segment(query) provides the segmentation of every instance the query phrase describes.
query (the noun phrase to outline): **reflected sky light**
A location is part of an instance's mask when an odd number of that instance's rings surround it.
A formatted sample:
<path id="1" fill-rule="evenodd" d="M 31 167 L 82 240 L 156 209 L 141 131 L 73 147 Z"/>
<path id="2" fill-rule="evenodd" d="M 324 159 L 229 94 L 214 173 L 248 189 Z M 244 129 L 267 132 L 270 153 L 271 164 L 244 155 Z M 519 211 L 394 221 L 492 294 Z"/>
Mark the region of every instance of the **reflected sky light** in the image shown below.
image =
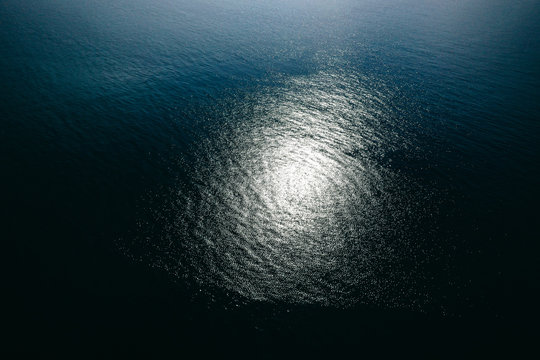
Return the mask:
<path id="1" fill-rule="evenodd" d="M 262 197 L 270 211 L 275 214 L 284 212 L 289 214 L 293 213 L 305 217 L 321 211 L 328 206 L 331 199 L 332 186 L 335 185 L 341 174 L 335 163 L 323 154 L 317 146 L 309 141 L 302 141 L 294 138 L 290 138 L 269 147 L 261 156 L 260 162 L 264 164 L 262 173 L 253 179 L 254 186 L 259 187 Z"/>
<path id="2" fill-rule="evenodd" d="M 396 302 L 395 298 L 387 293 L 390 287 L 402 294 L 407 293 L 399 285 L 407 275 L 388 265 L 396 260 L 396 221 L 403 206 L 396 206 L 397 198 L 388 191 L 397 180 L 395 175 L 378 165 L 372 158 L 382 145 L 390 150 L 394 141 L 385 130 L 377 126 L 388 114 L 382 93 L 359 86 L 363 79 L 351 75 L 322 74 L 290 79 L 285 89 L 262 89 L 252 95 L 257 106 L 248 111 L 238 104 L 236 113 L 230 114 L 210 142 L 203 144 L 198 151 L 198 162 L 190 171 L 190 183 L 181 185 L 175 192 L 173 202 L 161 218 L 167 219 L 166 246 L 160 250 L 173 262 L 166 267 L 195 281 L 204 289 L 220 289 L 244 298 L 253 300 L 344 305 L 351 303 Z"/>
<path id="3" fill-rule="evenodd" d="M 13 246 L 10 282 L 22 297 L 20 311 L 11 311 L 15 330 L 34 324 L 37 343 L 50 343 L 38 329 L 60 329 L 51 339 L 62 338 L 76 308 L 91 308 L 76 318 L 84 335 L 115 321 L 114 334 L 135 324 L 173 327 L 187 319 L 186 332 L 199 322 L 202 338 L 210 328 L 216 337 L 224 329 L 247 330 L 247 317 L 268 317 L 265 333 L 276 334 L 274 311 L 292 310 L 293 317 L 280 317 L 288 325 L 303 311 L 305 318 L 327 318 L 327 308 L 354 306 L 375 314 L 373 324 L 395 318 L 389 306 L 464 317 L 518 320 L 529 314 L 523 303 L 538 275 L 533 225 L 538 216 L 540 164 L 540 1 L 309 0 L 146 0 L 30 1 L 4 0 L 0 6 L 1 81 L 0 150 L 7 236 L 1 240 Z M 241 313 L 247 315 L 230 326 L 214 328 Z M 138 267 L 118 257 L 117 251 L 145 266 Z M 231 303 L 248 305 L 239 312 L 229 312 Z M 203 314 L 210 303 L 221 311 Z"/>

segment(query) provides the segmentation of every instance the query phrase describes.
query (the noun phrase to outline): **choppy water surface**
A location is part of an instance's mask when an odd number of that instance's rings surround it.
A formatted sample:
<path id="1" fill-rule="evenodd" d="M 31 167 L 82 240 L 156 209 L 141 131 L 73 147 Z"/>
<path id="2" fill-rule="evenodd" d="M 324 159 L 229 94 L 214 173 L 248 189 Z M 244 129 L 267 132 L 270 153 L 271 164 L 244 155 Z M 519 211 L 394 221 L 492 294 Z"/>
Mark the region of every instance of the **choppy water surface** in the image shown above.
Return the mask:
<path id="1" fill-rule="evenodd" d="M 537 219 L 539 144 L 540 7 L 537 1 L 475 1 L 445 3 L 419 0 L 393 1 L 122 1 L 6 1 L 0 3 L 1 150 L 10 234 L 19 249 L 27 280 L 35 277 L 37 267 L 44 278 L 61 279 L 83 292 L 122 294 L 113 280 L 117 269 L 111 252 L 164 271 L 191 301 L 208 303 L 213 308 L 263 303 L 278 307 L 309 305 L 317 309 L 368 306 L 381 309 L 395 308 L 458 315 L 478 311 L 500 317 L 513 293 L 528 294 L 537 266 L 530 257 L 535 245 L 530 226 Z M 138 279 L 131 279 L 126 292 L 134 291 Z"/>

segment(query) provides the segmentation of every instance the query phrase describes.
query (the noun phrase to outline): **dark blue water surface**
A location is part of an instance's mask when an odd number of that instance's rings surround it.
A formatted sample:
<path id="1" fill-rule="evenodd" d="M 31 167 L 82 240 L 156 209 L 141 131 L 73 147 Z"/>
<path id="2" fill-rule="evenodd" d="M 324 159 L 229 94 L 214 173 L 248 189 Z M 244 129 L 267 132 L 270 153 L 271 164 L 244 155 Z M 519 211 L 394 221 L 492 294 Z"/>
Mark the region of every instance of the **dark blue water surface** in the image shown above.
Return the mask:
<path id="1" fill-rule="evenodd" d="M 224 1 L 144 0 L 1 0 L 0 5 L 0 137 L 3 243 L 8 245 L 9 328 L 16 346 L 68 344 L 184 344 L 202 341 L 252 341 L 363 342 L 375 339 L 426 339 L 433 346 L 458 333 L 464 343 L 527 335 L 533 327 L 539 277 L 538 246 L 540 157 L 540 1 L 315 0 Z"/>

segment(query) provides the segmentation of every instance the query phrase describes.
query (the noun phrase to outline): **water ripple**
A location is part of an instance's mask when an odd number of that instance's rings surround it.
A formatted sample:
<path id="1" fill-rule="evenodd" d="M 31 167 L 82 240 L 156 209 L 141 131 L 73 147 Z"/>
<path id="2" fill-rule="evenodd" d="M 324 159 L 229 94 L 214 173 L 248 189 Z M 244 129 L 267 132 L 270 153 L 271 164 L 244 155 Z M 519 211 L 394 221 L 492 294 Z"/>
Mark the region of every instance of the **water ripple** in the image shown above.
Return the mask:
<path id="1" fill-rule="evenodd" d="M 214 130 L 215 135 L 197 149 L 197 162 L 189 169 L 189 180 L 172 192 L 171 199 L 158 217 L 168 224 L 151 241 L 158 250 L 147 250 L 155 260 L 174 272 L 193 280 L 203 289 L 221 289 L 246 299 L 343 306 L 354 303 L 386 303 L 396 307 L 405 302 L 400 297 L 409 296 L 412 269 L 401 271 L 399 264 L 404 248 L 410 240 L 396 235 L 408 225 L 398 222 L 407 208 L 403 203 L 406 194 L 396 195 L 396 186 L 402 179 L 377 163 L 376 157 L 382 146 L 386 151 L 395 146 L 395 141 L 385 122 L 392 118 L 391 108 L 385 105 L 385 89 L 380 84 L 371 91 L 361 85 L 372 84 L 357 75 L 320 73 L 316 75 L 292 78 L 284 87 L 259 89 L 249 101 L 252 105 L 248 111 L 239 103 Z"/>

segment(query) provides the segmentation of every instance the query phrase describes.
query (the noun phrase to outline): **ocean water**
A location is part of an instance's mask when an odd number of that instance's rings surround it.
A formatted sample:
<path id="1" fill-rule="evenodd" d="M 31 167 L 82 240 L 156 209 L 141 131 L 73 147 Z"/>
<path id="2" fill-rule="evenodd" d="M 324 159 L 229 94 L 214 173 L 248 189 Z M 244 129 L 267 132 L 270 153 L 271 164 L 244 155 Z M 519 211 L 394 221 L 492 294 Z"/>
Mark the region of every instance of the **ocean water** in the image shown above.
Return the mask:
<path id="1" fill-rule="evenodd" d="M 327 1 L 162 0 L 18 1 L 0 1 L 0 152 L 2 171 L 4 242 L 10 246 L 9 284 L 13 310 L 10 324 L 14 339 L 31 339 L 51 346 L 48 335 L 62 337 L 77 345 L 83 341 L 143 338 L 176 343 L 242 338 L 274 341 L 284 334 L 307 341 L 358 341 L 357 334 L 390 334 L 468 331 L 471 339 L 479 332 L 487 337 L 528 333 L 538 288 L 537 236 L 540 163 L 540 2 L 532 0 L 508 1 L 341 0 Z"/>

